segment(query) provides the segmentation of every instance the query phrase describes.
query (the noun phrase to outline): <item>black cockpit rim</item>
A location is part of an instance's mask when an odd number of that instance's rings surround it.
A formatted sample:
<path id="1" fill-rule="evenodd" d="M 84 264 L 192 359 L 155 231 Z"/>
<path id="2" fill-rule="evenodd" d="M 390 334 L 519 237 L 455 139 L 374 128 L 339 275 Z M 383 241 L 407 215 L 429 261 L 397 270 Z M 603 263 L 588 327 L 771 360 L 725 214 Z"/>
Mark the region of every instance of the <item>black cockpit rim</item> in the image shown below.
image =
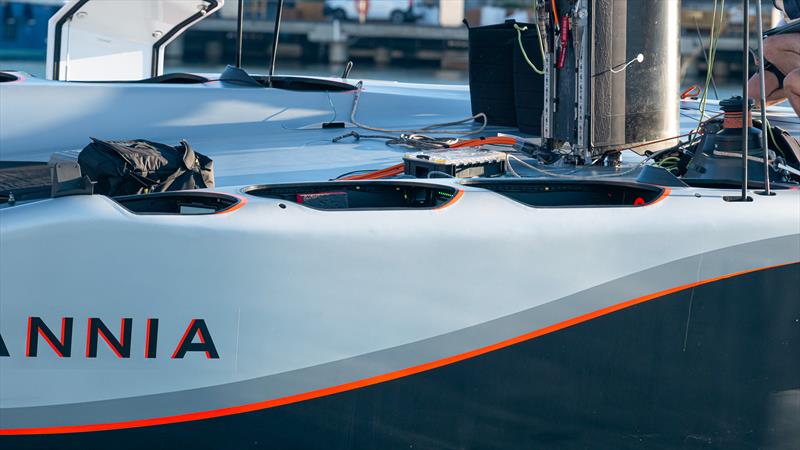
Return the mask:
<path id="1" fill-rule="evenodd" d="M 202 191 L 169 191 L 156 193 L 110 197 L 113 201 L 129 212 L 136 215 L 210 215 L 231 212 L 246 204 L 246 199 L 233 195 L 221 193 Z"/>
<path id="2" fill-rule="evenodd" d="M 371 180 L 367 181 L 337 181 L 258 185 L 254 185 L 243 188 L 241 192 L 246 195 L 279 200 L 322 211 L 358 211 L 381 210 L 432 210 L 444 208 L 456 202 L 463 191 L 452 186 L 435 184 L 393 180 Z M 329 197 L 321 200 L 320 197 Z"/>
<path id="3" fill-rule="evenodd" d="M 19 81 L 18 80 L 21 78 L 13 73 L 5 71 L 0 71 L 0 83 Z"/>
<path id="4" fill-rule="evenodd" d="M 539 208 L 621 208 L 649 206 L 659 202 L 669 195 L 670 188 L 640 183 L 620 181 L 583 179 L 579 180 L 563 179 L 514 178 L 512 179 L 480 179 L 463 181 L 462 185 L 488 190 L 530 207 Z"/>

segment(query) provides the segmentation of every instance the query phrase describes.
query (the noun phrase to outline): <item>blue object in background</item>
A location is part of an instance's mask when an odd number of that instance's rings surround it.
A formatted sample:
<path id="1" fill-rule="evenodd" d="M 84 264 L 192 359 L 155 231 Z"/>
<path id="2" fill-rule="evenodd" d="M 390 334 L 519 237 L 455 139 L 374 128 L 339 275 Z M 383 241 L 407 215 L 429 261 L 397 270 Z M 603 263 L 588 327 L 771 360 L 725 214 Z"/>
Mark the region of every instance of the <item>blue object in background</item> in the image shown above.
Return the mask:
<path id="1" fill-rule="evenodd" d="M 41 59 L 45 57 L 46 53 L 48 20 L 60 8 L 59 4 L 50 5 L 44 4 L 34 4 L 22 1 L 0 1 L 0 59 Z"/>

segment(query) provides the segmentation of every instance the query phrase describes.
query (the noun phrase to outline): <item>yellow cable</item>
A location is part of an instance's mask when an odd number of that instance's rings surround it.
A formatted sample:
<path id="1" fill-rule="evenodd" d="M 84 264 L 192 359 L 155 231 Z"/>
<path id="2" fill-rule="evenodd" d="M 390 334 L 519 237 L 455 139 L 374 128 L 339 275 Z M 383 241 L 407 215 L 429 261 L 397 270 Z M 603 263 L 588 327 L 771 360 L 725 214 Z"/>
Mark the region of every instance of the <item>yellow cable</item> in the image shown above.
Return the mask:
<path id="1" fill-rule="evenodd" d="M 720 5 L 716 0 L 714 2 L 714 8 L 712 16 L 711 39 L 709 50 L 708 66 L 706 79 L 700 104 L 700 116 L 698 126 L 696 130 L 699 129 L 705 119 L 705 112 L 707 103 L 709 87 L 713 78 L 713 69 L 715 62 L 715 58 L 718 45 L 718 41 L 721 34 L 723 21 L 725 12 L 724 8 L 725 0 L 722 0 Z M 719 10 L 719 20 L 717 16 Z M 717 21 L 720 24 L 717 26 Z"/>
<path id="2" fill-rule="evenodd" d="M 522 32 L 527 31 L 528 27 L 521 27 L 515 23 L 514 27 L 517 32 L 519 46 L 523 56 L 528 65 L 539 75 L 545 75 L 544 68 L 540 69 L 536 67 L 534 63 L 530 60 L 524 48 L 522 40 Z M 545 59 L 545 54 L 540 30 L 538 24 L 534 24 L 537 32 L 539 46 L 541 53 L 543 62 Z"/>

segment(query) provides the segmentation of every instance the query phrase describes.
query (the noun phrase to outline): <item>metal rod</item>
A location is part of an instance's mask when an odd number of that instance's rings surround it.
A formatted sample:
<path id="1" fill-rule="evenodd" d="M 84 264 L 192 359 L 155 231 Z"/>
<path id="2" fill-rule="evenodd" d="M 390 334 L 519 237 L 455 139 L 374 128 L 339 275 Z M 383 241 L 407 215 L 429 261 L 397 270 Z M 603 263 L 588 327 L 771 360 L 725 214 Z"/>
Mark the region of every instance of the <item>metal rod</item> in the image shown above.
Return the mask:
<path id="1" fill-rule="evenodd" d="M 695 25 L 697 36 L 707 67 L 712 68 L 709 61 L 708 54 L 705 48 L 705 44 L 700 31 L 699 24 L 695 18 Z M 711 79 L 712 87 L 715 95 L 715 99 L 719 100 L 719 95 L 716 83 L 714 78 L 712 75 Z"/>
<path id="2" fill-rule="evenodd" d="M 743 48 L 742 50 L 743 58 L 742 115 L 742 176 L 741 201 L 747 201 L 748 181 L 748 153 L 749 125 L 750 114 L 749 103 L 749 56 L 749 36 L 750 32 L 749 28 L 749 0 L 743 0 L 743 25 L 744 29 L 743 34 Z"/>
<path id="3" fill-rule="evenodd" d="M 764 153 L 764 162 L 763 166 L 764 172 L 764 189 L 763 194 L 768 196 L 771 195 L 771 190 L 769 172 L 769 153 L 768 134 L 767 105 L 765 81 L 765 63 L 763 39 L 763 24 L 762 5 L 760 0 L 756 0 L 757 16 L 758 52 L 759 63 L 760 93 L 761 102 L 760 102 L 762 126 L 762 146 Z"/>
<path id="4" fill-rule="evenodd" d="M 243 39 L 243 32 L 244 10 L 244 0 L 238 0 L 237 30 L 237 39 L 236 43 L 237 47 L 236 56 L 236 62 L 235 64 L 238 69 L 242 67 Z"/>
<path id="5" fill-rule="evenodd" d="M 269 87 L 272 87 L 272 79 L 274 75 L 275 66 L 276 66 L 277 51 L 279 39 L 281 21 L 282 19 L 282 11 L 284 3 L 284 0 L 278 0 L 278 3 L 275 21 L 274 29 L 274 33 L 272 45 L 272 49 L 271 62 L 269 68 Z"/>

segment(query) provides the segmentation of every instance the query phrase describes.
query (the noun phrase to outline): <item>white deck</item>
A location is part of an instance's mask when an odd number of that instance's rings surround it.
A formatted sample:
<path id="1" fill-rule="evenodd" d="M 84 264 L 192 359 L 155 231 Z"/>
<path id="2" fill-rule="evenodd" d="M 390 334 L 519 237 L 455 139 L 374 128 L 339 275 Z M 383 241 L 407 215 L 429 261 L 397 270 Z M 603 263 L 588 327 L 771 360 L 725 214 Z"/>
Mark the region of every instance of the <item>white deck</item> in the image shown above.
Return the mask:
<path id="1" fill-rule="evenodd" d="M 125 83 L 67 83 L 28 78 L 24 82 L 0 83 L 0 160 L 47 161 L 53 152 L 79 150 L 89 142 L 89 137 L 115 140 L 140 138 L 175 144 L 181 139 L 187 139 L 195 150 L 211 157 L 215 163 L 217 185 L 225 186 L 270 182 L 324 180 L 355 170 L 383 168 L 400 162 L 407 149 L 387 147 L 382 140 L 344 140 L 332 144 L 331 139 L 353 130 L 368 134 L 386 134 L 352 128 L 321 130 L 320 123 L 331 121 L 349 121 L 354 92 L 300 92 L 275 89 L 226 87 L 215 81 L 200 85 L 161 85 Z M 362 123 L 385 128 L 414 129 L 435 123 L 454 121 L 471 115 L 468 86 L 414 84 L 366 80 L 356 119 Z M 775 107 L 771 112 L 773 124 L 800 133 L 800 125 L 793 110 Z M 685 102 L 681 115 L 681 128 L 687 132 L 697 124 L 696 102 Z M 489 128 L 483 135 L 493 135 L 500 131 L 516 133 L 511 129 Z M 711 104 L 708 111 L 713 114 L 718 106 Z"/>

